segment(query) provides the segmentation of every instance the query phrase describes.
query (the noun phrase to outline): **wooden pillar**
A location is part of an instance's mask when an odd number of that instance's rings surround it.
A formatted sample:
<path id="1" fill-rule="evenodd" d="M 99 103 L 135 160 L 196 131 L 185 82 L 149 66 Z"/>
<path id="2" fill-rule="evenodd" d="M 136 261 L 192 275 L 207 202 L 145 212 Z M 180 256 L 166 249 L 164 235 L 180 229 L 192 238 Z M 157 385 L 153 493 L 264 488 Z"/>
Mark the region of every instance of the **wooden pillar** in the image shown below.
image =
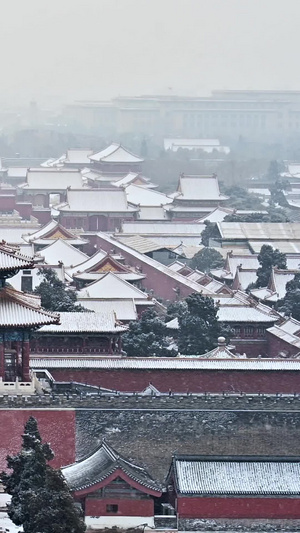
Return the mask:
<path id="1" fill-rule="evenodd" d="M 109 354 L 112 354 L 112 338 L 110 335 L 109 340 Z"/>
<path id="2" fill-rule="evenodd" d="M 2 338 L 0 338 L 0 378 L 2 378 L 3 382 L 5 379 L 5 358 L 4 343 Z"/>
<path id="3" fill-rule="evenodd" d="M 22 380 L 25 381 L 30 381 L 30 372 L 29 365 L 30 351 L 30 347 L 29 340 L 23 340 L 22 345 Z"/>

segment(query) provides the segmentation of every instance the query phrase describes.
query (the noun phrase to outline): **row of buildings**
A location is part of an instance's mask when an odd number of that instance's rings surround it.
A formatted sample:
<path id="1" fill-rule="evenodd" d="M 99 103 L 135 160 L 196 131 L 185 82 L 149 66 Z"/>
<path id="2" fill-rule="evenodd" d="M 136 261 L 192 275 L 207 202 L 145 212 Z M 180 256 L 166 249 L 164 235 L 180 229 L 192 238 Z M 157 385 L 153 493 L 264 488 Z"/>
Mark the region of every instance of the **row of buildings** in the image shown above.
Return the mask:
<path id="1" fill-rule="evenodd" d="M 142 172 L 142 160 L 119 145 L 112 145 L 99 153 L 69 151 L 57 160 L 49 160 L 37 169 L 26 169 L 25 178 L 16 178 L 3 167 L 0 206 L 0 422 L 7 430 L 0 443 L 0 463 L 4 469 L 6 455 L 18 449 L 24 422 L 31 413 L 37 417 L 43 438 L 50 441 L 56 453 L 55 465 L 61 467 L 75 499 L 81 507 L 88 525 L 94 528 L 115 526 L 172 530 L 245 529 L 262 530 L 269 521 L 275 530 L 299 529 L 299 420 L 300 323 L 291 317 L 284 317 L 271 306 L 284 293 L 285 285 L 298 271 L 300 260 L 300 236 L 298 223 L 270 224 L 229 223 L 223 219 L 233 211 L 226 207 L 227 198 L 220 193 L 216 176 L 180 176 L 177 190 L 171 195 L 160 194 Z M 233 329 L 230 345 L 221 337 L 213 351 L 195 356 L 128 358 L 122 349 L 122 338 L 131 321 L 138 320 L 145 309 L 154 308 L 163 318 L 168 303 L 180 300 L 195 292 L 210 296 L 218 307 L 218 319 Z M 41 308 L 40 300 L 34 291 L 44 277 L 41 269 L 54 271 L 89 312 L 49 312 Z M 287 253 L 287 272 L 273 268 L 270 285 L 259 292 L 244 292 L 255 279 L 261 245 L 267 243 Z M 207 273 L 191 268 L 191 260 L 201 248 L 201 233 L 207 219 L 215 224 L 216 233 L 211 243 L 225 257 L 224 267 Z M 179 323 L 175 319 L 166 324 L 170 337 L 175 342 Z"/>
<path id="2" fill-rule="evenodd" d="M 88 132 L 100 132 L 104 135 L 109 136 L 133 132 L 164 137 L 204 138 L 209 139 L 222 137 L 226 142 L 237 141 L 241 136 L 250 141 L 265 143 L 266 138 L 271 142 L 282 142 L 299 135 L 300 127 L 300 91 L 286 91 L 220 90 L 212 92 L 211 96 L 205 97 L 189 97 L 168 95 L 124 97 L 118 97 L 108 102 L 94 101 L 80 101 L 66 107 L 64 111 L 64 119 L 69 126 L 85 128 Z"/>

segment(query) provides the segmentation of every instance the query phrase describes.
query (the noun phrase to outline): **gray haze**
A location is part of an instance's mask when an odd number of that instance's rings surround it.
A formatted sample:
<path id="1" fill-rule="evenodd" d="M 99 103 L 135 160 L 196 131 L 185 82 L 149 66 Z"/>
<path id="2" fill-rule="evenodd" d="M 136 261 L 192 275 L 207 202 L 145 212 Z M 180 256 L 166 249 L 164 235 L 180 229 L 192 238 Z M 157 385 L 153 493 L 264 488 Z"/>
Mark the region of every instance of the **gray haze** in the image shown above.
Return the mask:
<path id="1" fill-rule="evenodd" d="M 25 103 L 32 99 L 48 105 L 80 99 L 103 99 L 118 95 L 141 94 L 172 94 L 205 95 L 213 89 L 300 89 L 300 71 L 298 67 L 298 55 L 300 48 L 299 18 L 300 14 L 300 0 L 2 0 L 0 41 L 1 59 L 1 103 Z"/>

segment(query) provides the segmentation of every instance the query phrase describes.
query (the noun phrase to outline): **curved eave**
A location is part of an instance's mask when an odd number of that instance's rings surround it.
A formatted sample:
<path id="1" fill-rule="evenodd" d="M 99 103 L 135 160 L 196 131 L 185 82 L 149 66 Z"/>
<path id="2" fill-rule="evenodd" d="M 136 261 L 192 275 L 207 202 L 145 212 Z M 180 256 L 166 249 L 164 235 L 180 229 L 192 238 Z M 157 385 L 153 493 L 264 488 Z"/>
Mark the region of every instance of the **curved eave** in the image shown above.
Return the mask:
<path id="1" fill-rule="evenodd" d="M 150 495 L 159 497 L 162 493 L 162 489 L 157 486 L 148 484 L 140 480 L 131 474 L 125 471 L 119 466 L 110 469 L 101 476 L 87 484 L 80 486 L 74 487 L 70 486 L 70 490 L 74 495 L 78 496 L 90 493 L 96 491 L 105 486 L 111 482 L 118 477 L 120 477 L 129 484 L 140 491 Z"/>

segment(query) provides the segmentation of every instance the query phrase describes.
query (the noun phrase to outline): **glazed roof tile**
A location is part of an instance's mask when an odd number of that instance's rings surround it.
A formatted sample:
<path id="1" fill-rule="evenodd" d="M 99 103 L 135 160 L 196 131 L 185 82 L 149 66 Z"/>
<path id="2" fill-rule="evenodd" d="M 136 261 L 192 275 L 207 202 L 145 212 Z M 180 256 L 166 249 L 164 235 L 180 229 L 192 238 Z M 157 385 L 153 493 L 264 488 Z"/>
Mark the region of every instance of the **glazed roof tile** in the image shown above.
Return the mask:
<path id="1" fill-rule="evenodd" d="M 10 247 L 5 244 L 0 244 L 0 272 L 5 272 L 17 269 L 17 270 L 29 268 L 33 268 L 33 258 L 21 255 L 16 249 Z"/>
<path id="2" fill-rule="evenodd" d="M 42 333 L 49 333 L 47 332 L 60 333 L 87 332 L 91 333 L 106 332 L 121 332 L 127 330 L 127 327 L 120 324 L 117 320 L 113 311 L 107 312 L 103 311 L 103 312 L 94 313 L 86 312 L 60 312 L 60 324 L 54 324 L 43 326 L 39 331 Z"/>
<path id="3" fill-rule="evenodd" d="M 107 444 L 103 442 L 97 450 L 87 457 L 82 460 L 63 468 L 62 472 L 72 492 L 86 489 L 103 481 L 119 469 L 133 481 L 144 487 L 146 494 L 148 489 L 159 493 L 163 492 L 161 486 L 155 481 L 152 478 L 145 469 L 129 461 L 119 454 Z"/>
<path id="4" fill-rule="evenodd" d="M 114 188 L 116 187 L 107 189 L 103 188 L 95 189 L 81 189 L 83 190 L 71 189 L 67 189 L 67 201 L 55 207 L 58 211 L 69 212 L 93 212 L 97 213 L 104 212 L 135 212 L 139 208 L 128 206 L 126 193 L 124 189 Z"/>
<path id="5" fill-rule="evenodd" d="M 114 358 L 92 358 L 88 356 L 81 357 L 72 357 L 68 356 L 67 358 L 48 356 L 40 356 L 31 356 L 31 368 L 42 369 L 40 368 L 53 369 L 57 368 L 76 369 L 109 369 L 122 370 L 133 369 L 150 370 L 154 369 L 171 371 L 182 370 L 211 370 L 246 371 L 300 371 L 300 360 L 262 359 L 247 359 L 239 358 L 235 359 L 231 358 L 225 359 L 206 359 L 196 356 L 192 357 L 148 358 L 124 358 L 126 357 Z"/>
<path id="6" fill-rule="evenodd" d="M 279 462 L 257 461 L 245 461 L 241 460 L 231 461 L 223 461 L 221 458 L 219 461 L 191 460 L 185 459 L 174 458 L 175 475 L 177 490 L 182 494 L 192 494 L 207 495 L 211 494 L 234 495 L 300 495 L 300 462 L 284 462 L 284 460 Z"/>
<path id="7" fill-rule="evenodd" d="M 80 264 L 84 261 L 88 259 L 88 256 L 73 246 L 63 239 L 58 239 L 53 241 L 50 245 L 44 248 L 39 252 L 35 255 L 43 257 L 46 263 L 54 265 L 61 262 L 67 267 L 71 267 Z"/>
<path id="8" fill-rule="evenodd" d="M 59 323 L 59 315 L 44 310 L 40 308 L 40 301 L 39 297 L 20 292 L 8 286 L 6 286 L 0 290 L 0 327 L 33 327 L 46 324 Z"/>

